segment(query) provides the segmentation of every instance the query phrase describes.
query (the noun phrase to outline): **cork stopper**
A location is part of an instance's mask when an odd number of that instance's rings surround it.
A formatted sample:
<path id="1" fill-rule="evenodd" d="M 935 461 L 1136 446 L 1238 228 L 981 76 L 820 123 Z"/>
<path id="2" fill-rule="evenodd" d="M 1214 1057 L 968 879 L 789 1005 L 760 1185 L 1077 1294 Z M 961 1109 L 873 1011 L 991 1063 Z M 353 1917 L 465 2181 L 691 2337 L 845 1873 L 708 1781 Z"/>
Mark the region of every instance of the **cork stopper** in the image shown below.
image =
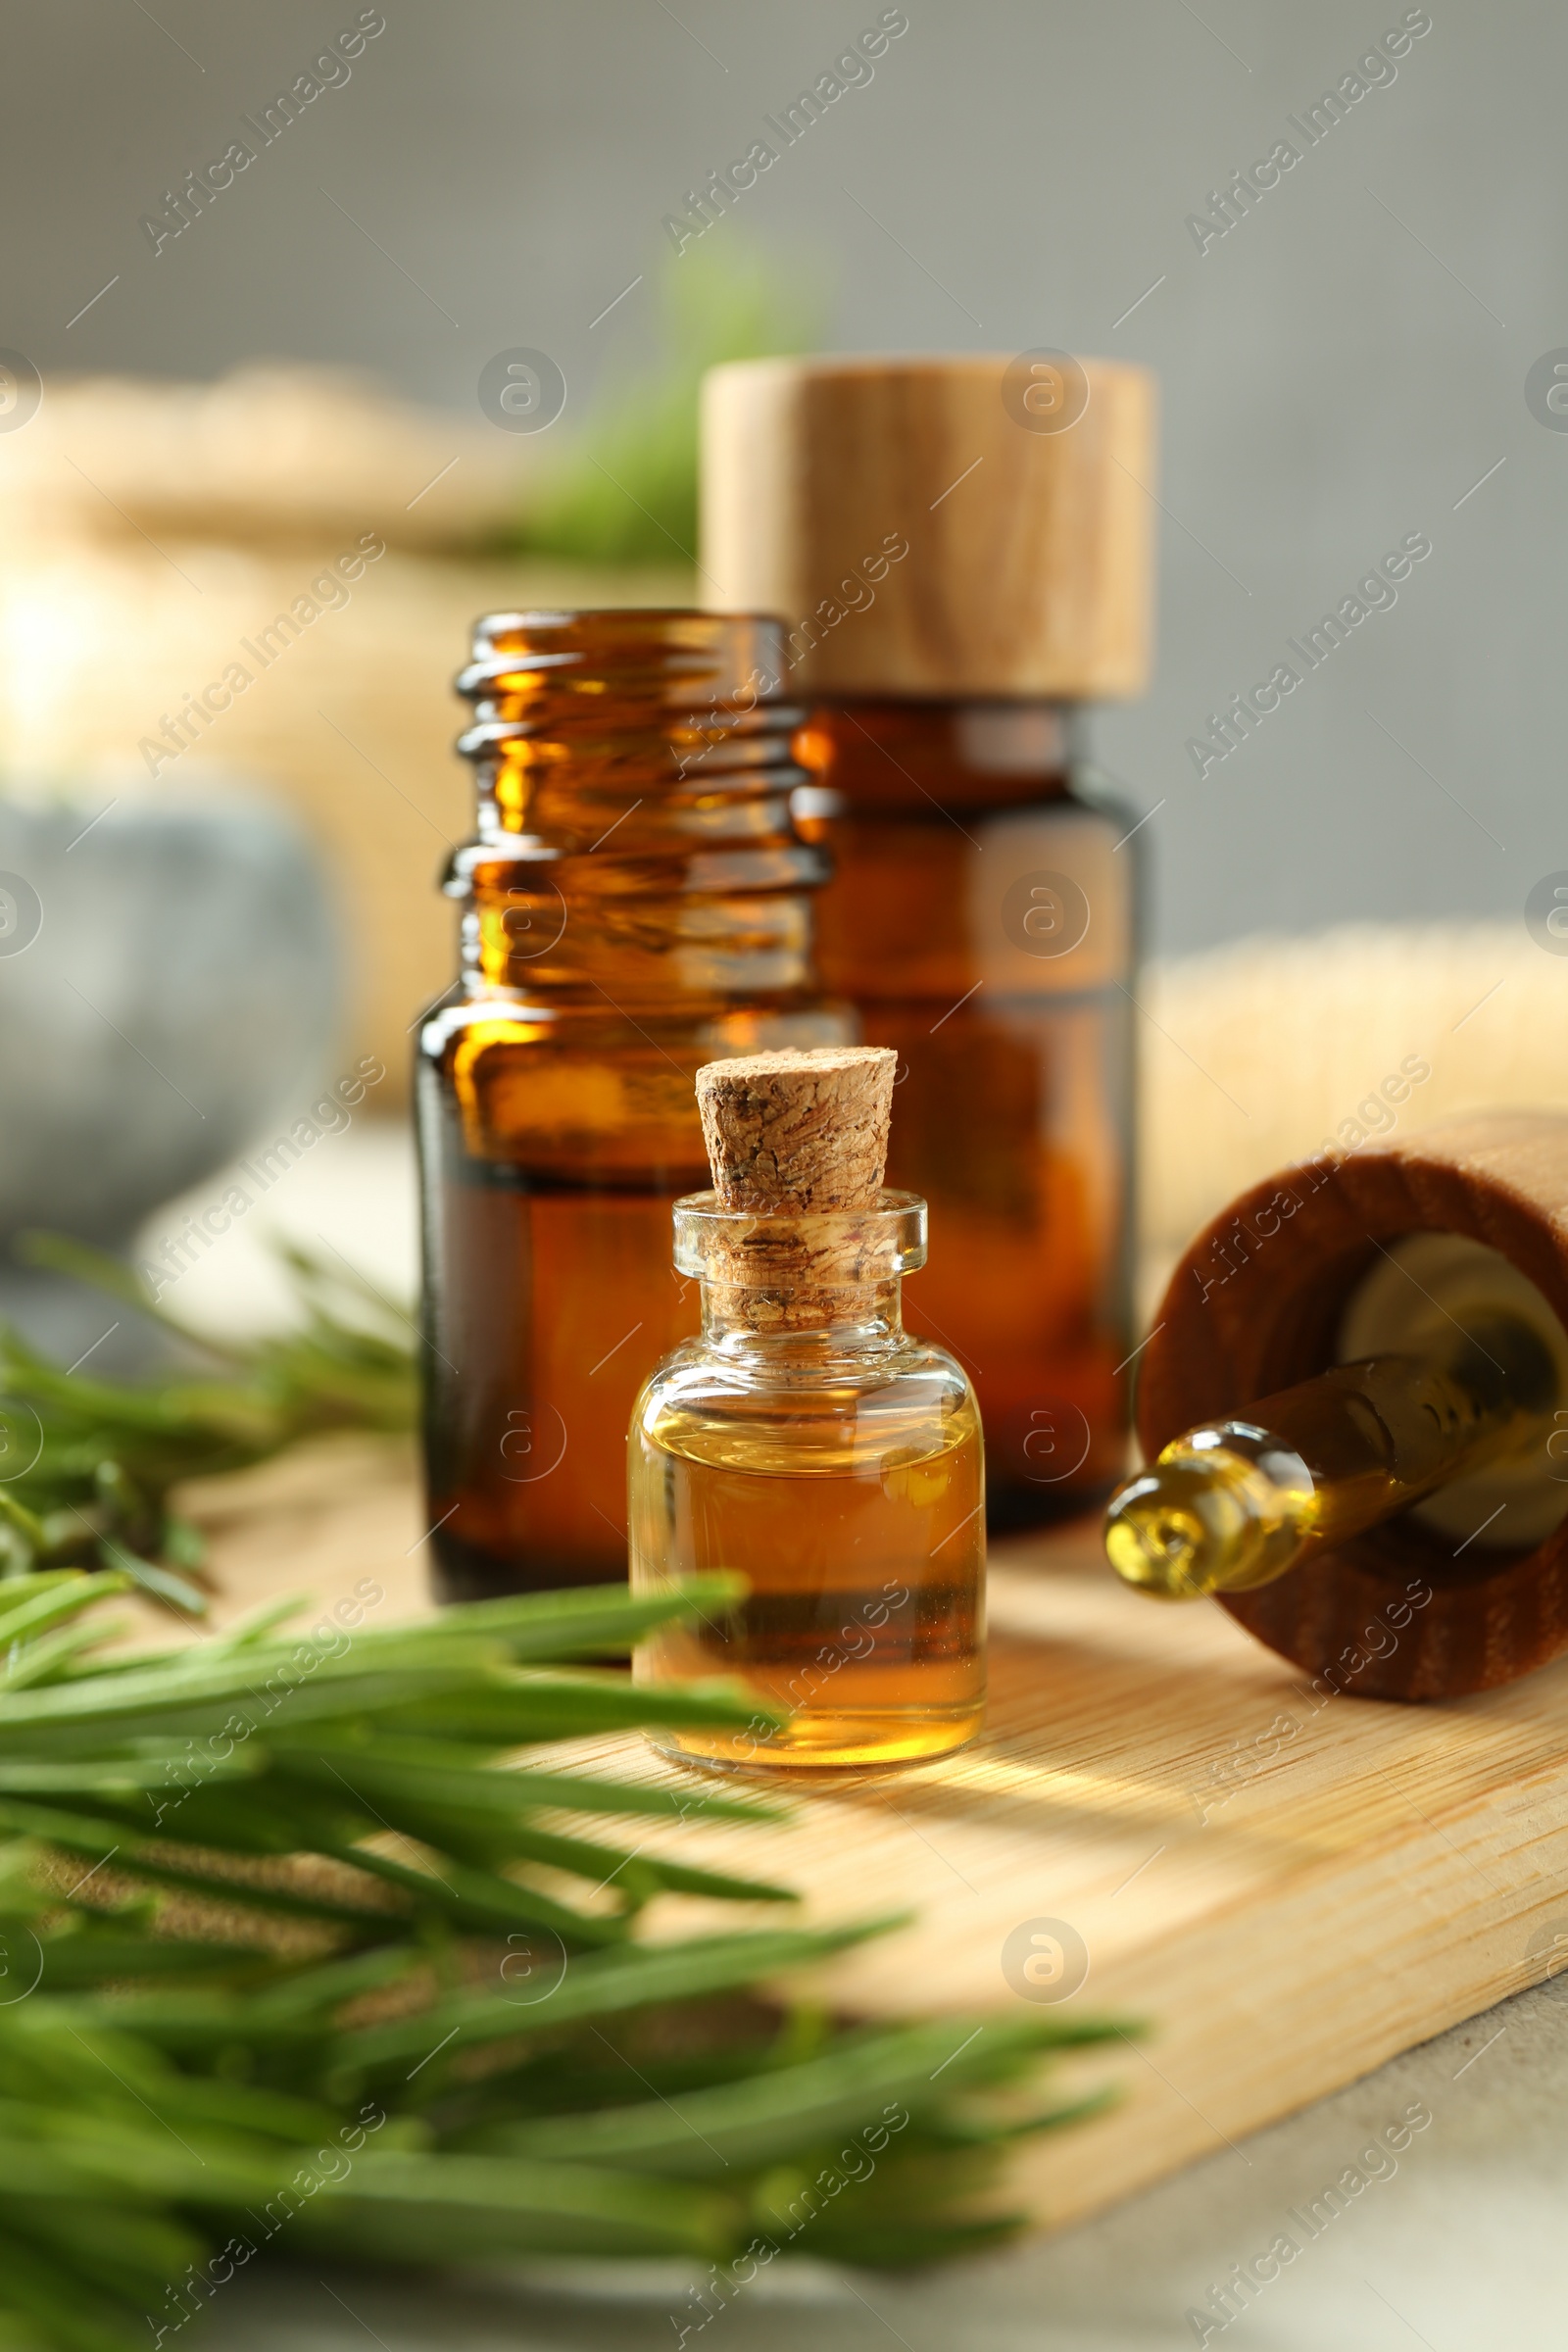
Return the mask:
<path id="1" fill-rule="evenodd" d="M 697 1074 L 698 1102 L 719 1209 L 736 1218 L 719 1242 L 708 1277 L 732 1295 L 730 1312 L 755 1329 L 808 1330 L 864 1312 L 887 1254 L 882 1190 L 897 1056 L 889 1048 L 774 1051 L 707 1064 Z"/>
<path id="2" fill-rule="evenodd" d="M 696 1073 L 698 1103 L 714 1188 L 723 1208 L 777 1213 L 872 1208 L 883 1186 L 897 1055 L 890 1048 L 780 1050 L 710 1063 Z"/>
<path id="3" fill-rule="evenodd" d="M 1091 699 L 1137 694 L 1148 678 L 1154 474 L 1154 384 L 1148 371 L 1125 364 L 1041 352 L 744 360 L 710 370 L 702 394 L 702 573 L 717 611 L 777 612 L 786 620 L 791 690 L 817 694 Z"/>

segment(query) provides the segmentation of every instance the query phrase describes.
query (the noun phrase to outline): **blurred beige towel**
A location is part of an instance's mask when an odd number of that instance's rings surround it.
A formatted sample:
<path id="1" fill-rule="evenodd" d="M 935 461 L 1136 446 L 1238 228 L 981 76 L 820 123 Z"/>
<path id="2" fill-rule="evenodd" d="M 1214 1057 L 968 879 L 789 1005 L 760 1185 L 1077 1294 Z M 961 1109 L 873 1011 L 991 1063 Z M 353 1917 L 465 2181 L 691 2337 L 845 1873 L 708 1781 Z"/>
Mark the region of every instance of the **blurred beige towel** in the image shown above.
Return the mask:
<path id="1" fill-rule="evenodd" d="M 1559 956 L 1536 944 L 1521 915 L 1512 921 L 1343 926 L 1306 937 L 1259 937 L 1146 968 L 1141 987 L 1142 1233 L 1149 1279 L 1154 1284 L 1193 1233 L 1247 1184 L 1336 1140 L 1343 1150 L 1375 1133 L 1410 1133 L 1452 1113 L 1487 1106 L 1568 1106 L 1568 937 Z"/>
<path id="2" fill-rule="evenodd" d="M 529 452 L 478 416 L 423 409 L 345 370 L 253 363 L 211 384 L 88 376 L 54 382 L 29 427 L 0 441 L 0 514 L 9 530 L 18 517 L 38 526 L 115 533 L 131 529 L 253 543 L 331 539 L 374 524 L 390 544 L 442 548 L 481 540 L 515 508 Z"/>

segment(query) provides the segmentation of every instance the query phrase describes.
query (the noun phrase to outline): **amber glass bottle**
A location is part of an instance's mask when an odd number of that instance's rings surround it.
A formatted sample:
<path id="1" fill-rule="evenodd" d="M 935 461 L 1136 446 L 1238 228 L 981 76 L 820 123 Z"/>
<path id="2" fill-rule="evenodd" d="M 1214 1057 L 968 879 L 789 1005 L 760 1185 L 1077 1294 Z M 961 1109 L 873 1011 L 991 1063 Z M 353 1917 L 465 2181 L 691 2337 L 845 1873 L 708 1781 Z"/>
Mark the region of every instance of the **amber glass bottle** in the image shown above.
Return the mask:
<path id="1" fill-rule="evenodd" d="M 813 778 L 807 824 L 832 848 L 836 869 L 819 910 L 823 982 L 857 1006 L 866 1043 L 896 1048 L 901 1065 L 888 1180 L 929 1201 L 932 1263 L 909 1298 L 910 1323 L 954 1349 L 974 1381 L 984 1418 L 991 1526 L 1022 1527 L 1081 1508 L 1106 1492 L 1125 1466 L 1131 1252 L 1138 818 L 1098 786 L 1079 747 L 1085 702 L 1137 691 L 1147 667 L 1152 393 L 1140 369 L 1036 352 L 1019 357 L 737 362 L 707 378 L 704 419 L 704 566 L 720 596 L 788 613 L 788 675 L 812 708 L 798 748 Z"/>
<path id="2" fill-rule="evenodd" d="M 699 1325 L 695 1288 L 669 1269 L 669 1205 L 707 1174 L 692 1080 L 699 1064 L 732 1053 L 842 1042 L 853 1024 L 824 999 L 812 973 L 810 898 L 826 873 L 825 854 L 795 829 L 790 795 L 804 780 L 790 748 L 801 709 L 762 696 L 785 669 L 774 623 L 668 610 L 491 616 L 478 625 L 472 662 L 458 681 L 475 715 L 459 748 L 473 761 L 480 796 L 476 838 L 456 855 L 446 887 L 463 905 L 463 978 L 421 1024 L 417 1061 L 424 1248 L 425 1443 L 428 1513 L 438 1594 L 458 1598 L 625 1576 L 625 1436 L 632 1400 L 653 1363 Z"/>

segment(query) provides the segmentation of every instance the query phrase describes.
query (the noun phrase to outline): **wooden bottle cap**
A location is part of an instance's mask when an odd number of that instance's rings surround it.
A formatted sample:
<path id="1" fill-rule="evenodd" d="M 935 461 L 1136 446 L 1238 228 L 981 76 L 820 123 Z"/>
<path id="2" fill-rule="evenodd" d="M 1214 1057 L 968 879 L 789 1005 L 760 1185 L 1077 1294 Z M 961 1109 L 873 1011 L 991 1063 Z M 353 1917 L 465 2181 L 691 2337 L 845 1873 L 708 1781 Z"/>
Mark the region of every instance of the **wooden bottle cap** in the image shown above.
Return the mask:
<path id="1" fill-rule="evenodd" d="M 1149 674 L 1154 388 L 1148 372 L 1128 365 L 1029 353 L 907 358 L 771 359 L 732 363 L 709 371 L 702 392 L 702 569 L 714 607 L 780 613 L 790 632 L 791 675 L 816 693 L 1084 699 L 1137 694 Z"/>
<path id="2" fill-rule="evenodd" d="M 716 1193 L 722 1207 L 779 1214 L 874 1208 L 883 1185 L 897 1054 L 889 1048 L 780 1050 L 722 1060 L 700 1067 L 696 1081 L 700 1116 Z"/>
<path id="3" fill-rule="evenodd" d="M 1229 1415 L 1330 1367 L 1345 1309 L 1383 1250 L 1412 1234 L 1453 1233 L 1495 1250 L 1538 1289 L 1561 1324 L 1568 1328 L 1568 1115 L 1508 1111 L 1443 1123 L 1410 1140 L 1371 1145 L 1336 1163 L 1326 1158 L 1291 1167 L 1250 1188 L 1197 1237 L 1177 1266 L 1143 1355 L 1137 1421 L 1147 1458 L 1195 1424 Z M 1509 1551 L 1458 1545 L 1406 1513 L 1251 1592 L 1218 1596 L 1252 1634 L 1331 1690 L 1381 1698 L 1427 1699 L 1453 1696 L 1509 1681 L 1568 1649 L 1568 1519 L 1531 1547 Z"/>

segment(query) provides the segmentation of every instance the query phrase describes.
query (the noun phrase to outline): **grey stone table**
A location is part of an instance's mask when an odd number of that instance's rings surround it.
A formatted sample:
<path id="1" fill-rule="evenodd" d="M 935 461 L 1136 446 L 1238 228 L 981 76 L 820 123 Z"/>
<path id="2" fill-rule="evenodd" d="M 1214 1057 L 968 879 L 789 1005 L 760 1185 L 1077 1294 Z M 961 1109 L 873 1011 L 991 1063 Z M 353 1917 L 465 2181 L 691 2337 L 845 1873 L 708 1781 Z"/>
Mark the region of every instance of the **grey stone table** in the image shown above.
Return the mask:
<path id="1" fill-rule="evenodd" d="M 1274 2352 L 1519 2352 L 1568 2343 L 1568 1977 L 1520 1994 L 1304 2112 L 1079 2228 L 945 2272 L 895 2278 L 815 2268 L 769 2274 L 684 2341 L 717 2352 L 1169 2352 L 1200 2341 L 1189 2311 L 1285 2232 L 1301 2250 L 1209 2343 Z M 237 2278 L 215 2305 L 204 2341 L 216 2352 L 673 2352 L 697 2310 L 681 2268 L 647 2265 L 408 2282 L 381 2274 L 280 2267 Z M 1399 2156 L 1358 2161 L 1385 2130 L 1417 2104 L 1432 2117 Z M 1367 2181 L 1341 2209 L 1321 2193 L 1350 2167 Z"/>

